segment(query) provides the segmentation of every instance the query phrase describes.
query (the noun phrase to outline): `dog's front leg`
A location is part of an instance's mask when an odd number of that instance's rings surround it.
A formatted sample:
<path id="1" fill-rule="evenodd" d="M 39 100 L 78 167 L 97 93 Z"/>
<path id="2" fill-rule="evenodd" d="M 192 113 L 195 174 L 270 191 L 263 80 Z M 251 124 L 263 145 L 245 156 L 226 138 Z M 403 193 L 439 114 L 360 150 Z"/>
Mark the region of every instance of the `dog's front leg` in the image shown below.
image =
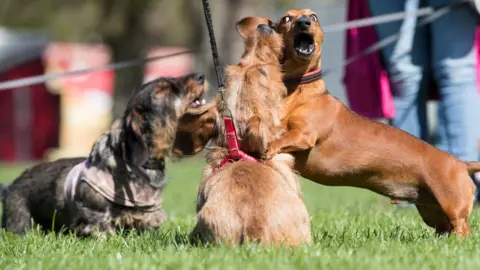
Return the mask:
<path id="1" fill-rule="evenodd" d="M 254 152 L 263 153 L 267 146 L 267 139 L 269 134 L 263 125 L 259 117 L 255 116 L 248 120 L 246 125 L 246 129 L 241 139 L 241 149 L 249 153 L 256 153 Z"/>
<path id="2" fill-rule="evenodd" d="M 317 138 L 316 134 L 307 130 L 303 131 L 297 128 L 298 129 L 292 129 L 283 134 L 281 137 L 271 142 L 264 156 L 266 159 L 270 159 L 277 154 L 282 153 L 287 153 L 306 150 L 313 148 L 316 144 Z"/>

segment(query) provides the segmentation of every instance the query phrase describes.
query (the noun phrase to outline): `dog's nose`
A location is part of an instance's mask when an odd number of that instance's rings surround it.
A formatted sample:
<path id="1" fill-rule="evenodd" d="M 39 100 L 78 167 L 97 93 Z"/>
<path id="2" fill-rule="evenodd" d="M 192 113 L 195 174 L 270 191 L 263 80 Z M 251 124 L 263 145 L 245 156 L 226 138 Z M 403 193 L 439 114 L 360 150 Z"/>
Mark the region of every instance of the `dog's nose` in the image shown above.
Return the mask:
<path id="1" fill-rule="evenodd" d="M 257 26 L 258 31 L 261 33 L 265 34 L 269 34 L 273 33 L 273 32 L 272 28 L 265 24 L 261 24 Z"/>
<path id="2" fill-rule="evenodd" d="M 205 75 L 202 73 L 196 73 L 194 74 L 193 74 L 192 78 L 198 82 L 199 84 L 203 84 L 205 80 Z"/>
<path id="3" fill-rule="evenodd" d="M 311 25 L 311 21 L 309 17 L 304 15 L 301 15 L 296 21 L 296 27 L 301 30 L 308 30 Z"/>

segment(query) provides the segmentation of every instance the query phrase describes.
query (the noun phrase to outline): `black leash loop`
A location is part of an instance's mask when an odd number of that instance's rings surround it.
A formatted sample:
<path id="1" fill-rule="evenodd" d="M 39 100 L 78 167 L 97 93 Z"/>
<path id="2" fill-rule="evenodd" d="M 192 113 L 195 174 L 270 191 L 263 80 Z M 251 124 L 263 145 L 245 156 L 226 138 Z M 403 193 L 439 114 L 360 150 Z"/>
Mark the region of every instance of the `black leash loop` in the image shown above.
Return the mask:
<path id="1" fill-rule="evenodd" d="M 232 115 L 225 102 L 224 97 L 225 90 L 224 77 L 223 71 L 220 63 L 217 45 L 214 32 L 212 19 L 211 12 L 208 0 L 202 0 L 205 18 L 206 20 L 207 26 L 210 42 L 212 54 L 213 62 L 215 68 L 217 83 L 221 97 L 221 101 L 224 109 L 231 115 Z"/>
<path id="2" fill-rule="evenodd" d="M 220 63 L 216 41 L 213 26 L 210 7 L 208 1 L 209 0 L 202 0 L 203 4 L 204 12 L 209 36 L 213 60 L 214 67 L 216 72 L 217 84 L 219 88 L 224 88 L 223 73 Z"/>

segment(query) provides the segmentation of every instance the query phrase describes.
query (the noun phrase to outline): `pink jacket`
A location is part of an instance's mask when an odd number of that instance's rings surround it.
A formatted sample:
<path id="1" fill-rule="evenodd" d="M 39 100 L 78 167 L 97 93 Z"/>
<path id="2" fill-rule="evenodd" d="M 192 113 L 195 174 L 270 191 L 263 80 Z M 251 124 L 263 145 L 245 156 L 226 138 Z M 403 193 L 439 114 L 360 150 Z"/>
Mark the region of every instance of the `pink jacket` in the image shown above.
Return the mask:
<path id="1" fill-rule="evenodd" d="M 395 111 L 388 77 L 386 71 L 381 62 L 380 57 L 380 52 L 374 52 L 357 60 L 357 61 L 345 67 L 345 74 L 344 81 L 350 108 L 357 113 L 361 115 L 372 119 L 385 118 L 390 119 L 394 117 Z M 369 26 L 355 29 L 350 29 L 346 31 L 346 58 L 353 56 L 378 41 L 374 26 Z M 364 18 L 371 16 L 367 0 L 348 0 L 348 8 L 347 21 Z M 477 86 L 480 81 L 480 71 L 478 58 L 480 60 L 480 27 L 477 28 L 475 46 L 477 49 Z M 431 97 L 434 98 L 438 97 L 436 89 L 431 89 Z"/>

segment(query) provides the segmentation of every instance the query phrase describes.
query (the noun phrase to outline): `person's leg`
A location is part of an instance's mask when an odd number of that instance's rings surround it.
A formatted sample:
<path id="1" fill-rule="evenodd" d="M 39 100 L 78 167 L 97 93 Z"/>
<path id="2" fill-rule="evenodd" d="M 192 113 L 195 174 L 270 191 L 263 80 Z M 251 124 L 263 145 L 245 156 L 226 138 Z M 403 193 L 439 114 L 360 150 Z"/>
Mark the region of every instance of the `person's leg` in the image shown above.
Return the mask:
<path id="1" fill-rule="evenodd" d="M 391 35 L 399 33 L 400 37 L 395 43 L 383 49 L 381 52 L 389 76 L 396 113 L 390 124 L 424 140 L 428 139 L 428 129 L 426 113 L 426 92 L 424 88 L 422 91 L 422 84 L 425 66 L 428 61 L 427 46 L 427 34 L 425 29 L 415 29 L 418 20 L 412 16 L 400 21 L 375 26 L 379 39 L 385 38 Z M 420 7 L 421 1 L 419 0 L 388 1 L 382 0 L 369 0 L 370 9 L 373 17 L 374 16 L 403 11 L 412 11 Z M 401 205 L 398 207 L 408 207 L 414 205 Z"/>
<path id="2" fill-rule="evenodd" d="M 404 20 L 385 24 L 376 25 L 376 29 L 379 39 L 398 33 L 401 35 L 397 42 L 385 48 L 381 51 L 389 75 L 396 112 L 394 118 L 391 122 L 394 126 L 422 139 L 426 140 L 428 136 L 428 130 L 426 114 L 426 91 L 421 88 L 424 71 L 424 67 L 427 61 L 428 54 L 426 53 L 427 43 L 427 34 L 424 28 L 416 30 L 417 18 L 413 17 L 408 17 Z M 369 0 L 370 9 L 373 17 L 374 16 L 403 11 L 413 11 L 420 7 L 421 1 L 419 0 L 388 1 L 382 0 Z"/>
<path id="3" fill-rule="evenodd" d="M 480 98 L 477 91 L 475 66 L 476 58 L 474 47 L 475 32 L 477 25 L 477 20 L 473 13 L 472 13 L 467 6 L 458 8 L 439 18 L 431 24 L 431 30 L 432 52 L 431 56 L 433 76 L 439 88 L 441 97 L 438 108 L 439 118 L 439 137 L 440 147 L 462 160 L 471 161 L 478 160 L 478 151 L 477 144 L 480 132 L 478 122 L 480 115 Z M 429 5 L 436 6 L 450 3 L 454 0 L 428 0 Z"/>
<path id="4" fill-rule="evenodd" d="M 447 152 L 449 152 L 449 145 L 446 126 L 446 121 L 444 111 L 442 104 L 439 101 L 437 104 L 437 124 L 435 134 L 436 141 L 435 139 L 434 145 L 441 150 Z"/>

